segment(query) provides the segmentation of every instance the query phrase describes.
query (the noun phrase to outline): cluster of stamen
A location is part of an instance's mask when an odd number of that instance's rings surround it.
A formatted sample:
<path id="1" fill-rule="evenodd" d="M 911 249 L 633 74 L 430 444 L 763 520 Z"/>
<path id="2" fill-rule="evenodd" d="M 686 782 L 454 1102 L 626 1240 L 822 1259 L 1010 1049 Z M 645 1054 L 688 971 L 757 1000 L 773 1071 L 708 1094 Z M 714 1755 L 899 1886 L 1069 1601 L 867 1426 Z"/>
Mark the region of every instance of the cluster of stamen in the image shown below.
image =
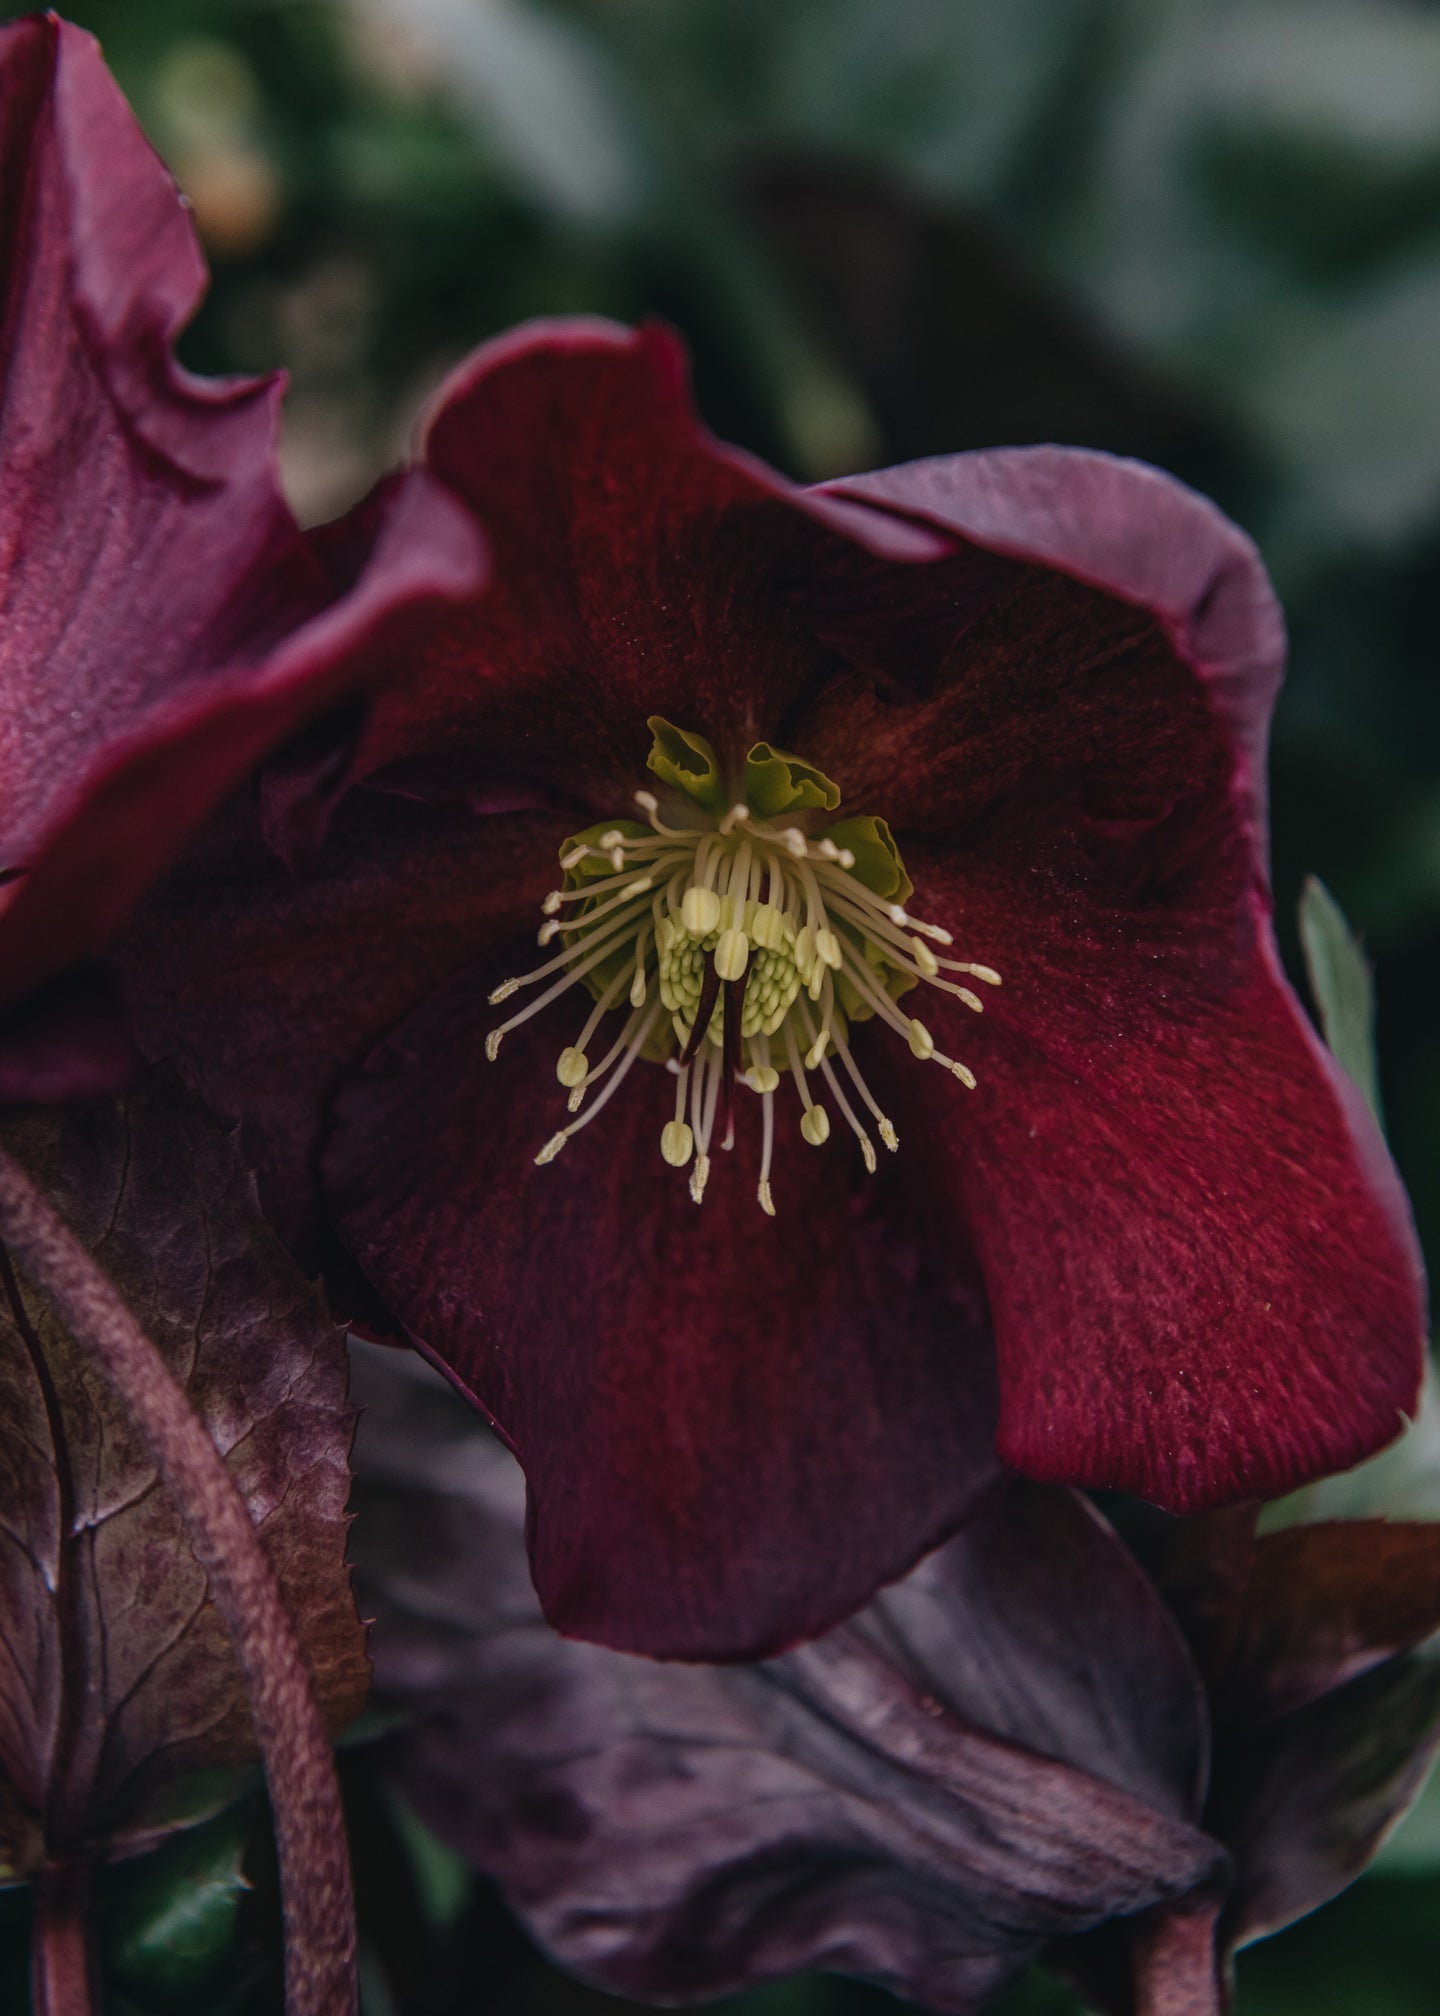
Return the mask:
<path id="1" fill-rule="evenodd" d="M 760 1098 L 762 1146 L 757 1195 L 764 1212 L 775 1215 L 771 1181 L 777 1092 L 787 1071 L 800 1104 L 803 1140 L 818 1148 L 832 1132 L 826 1095 L 855 1136 L 868 1172 L 877 1168 L 871 1126 L 889 1151 L 898 1148 L 897 1132 L 873 1096 L 852 1053 L 848 1027 L 854 1019 L 877 1017 L 904 1038 L 914 1058 L 939 1064 L 969 1089 L 977 1082 L 968 1067 L 938 1050 L 925 1023 L 903 1011 L 895 996 L 922 982 L 979 1013 L 983 1002 L 966 980 L 999 985 L 994 969 L 945 956 L 952 934 L 876 894 L 857 875 L 855 853 L 827 836 L 759 817 L 740 802 L 717 819 L 695 810 L 695 825 L 666 823 L 653 792 L 634 793 L 646 827 L 612 828 L 576 842 L 561 858 L 567 885 L 544 898 L 540 945 L 561 944 L 557 954 L 522 978 L 507 980 L 489 996 L 494 1005 L 545 981 L 535 1000 L 486 1036 L 486 1055 L 495 1060 L 503 1037 L 580 982 L 595 998 L 576 1040 L 561 1051 L 555 1070 L 576 1118 L 549 1139 L 534 1159 L 544 1165 L 603 1110 L 641 1057 L 664 1062 L 675 1080 L 674 1113 L 661 1132 L 660 1153 L 673 1168 L 691 1165 L 690 1194 L 700 1203 L 711 1172 L 712 1146 L 733 1147 L 737 1087 Z M 625 1015 L 613 1040 L 592 1062 L 591 1045 L 612 1009 Z"/>

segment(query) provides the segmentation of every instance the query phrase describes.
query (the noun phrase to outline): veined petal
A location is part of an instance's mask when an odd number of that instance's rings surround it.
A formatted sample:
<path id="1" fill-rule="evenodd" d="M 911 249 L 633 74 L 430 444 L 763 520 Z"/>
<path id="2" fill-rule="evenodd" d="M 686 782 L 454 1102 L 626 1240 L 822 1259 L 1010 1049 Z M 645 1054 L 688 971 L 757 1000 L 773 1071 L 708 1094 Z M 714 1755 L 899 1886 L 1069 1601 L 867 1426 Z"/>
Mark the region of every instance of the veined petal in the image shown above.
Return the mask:
<path id="1" fill-rule="evenodd" d="M 864 559 L 896 569 L 946 550 L 949 541 L 859 503 L 804 491 L 706 432 L 690 400 L 683 347 L 667 330 L 580 320 L 529 324 L 475 352 L 440 391 L 424 437 L 425 467 L 460 494 L 484 524 L 495 555 L 494 577 L 487 596 L 456 615 L 377 706 L 359 766 L 367 769 L 434 752 L 440 737 L 469 746 L 477 774 L 498 765 L 564 789 L 599 813 L 627 805 L 650 744 L 647 714 L 701 723 L 726 762 L 735 766 L 825 665 L 825 646 L 793 606 Z"/>
<path id="2" fill-rule="evenodd" d="M 973 1233 L 989 1293 L 1001 1376 L 1000 1452 L 1029 1475 L 1126 1489 L 1182 1513 L 1238 1498 L 1278 1496 L 1306 1478 L 1348 1466 L 1392 1438 L 1415 1401 L 1422 1361 L 1422 1279 L 1406 1202 L 1364 1105 L 1320 1046 L 1272 964 L 1260 902 L 1246 891 L 1237 840 L 1204 828 L 1150 843 L 1157 878 L 1128 904 L 1084 875 L 1084 849 L 1051 833 L 1043 872 L 1006 848 L 1001 821 L 960 859 L 914 841 L 906 853 L 927 892 L 945 890 L 1006 971 L 1005 990 L 964 1033 L 981 1089 L 958 1125 L 929 1131 L 930 1176 Z M 960 1019 L 941 1007 L 937 1031 Z"/>
<path id="3" fill-rule="evenodd" d="M 720 1171 L 700 1211 L 679 1184 L 656 1182 L 657 1140 L 673 1106 L 672 1080 L 656 1071 L 569 1147 L 560 1169 L 535 1168 L 531 1159 L 551 1128 L 536 1093 L 553 1090 L 555 1041 L 518 1031 L 505 1071 L 490 1067 L 479 1044 L 485 989 L 467 976 L 408 1017 L 339 1093 L 324 1165 L 335 1225 L 418 1342 L 495 1421 L 524 1464 L 531 1492 L 530 1538 L 536 1583 L 551 1619 L 565 1632 L 665 1657 L 752 1657 L 826 1628 L 956 1526 L 995 1478 L 985 1318 L 954 1240 L 924 1248 L 915 1227 L 926 1205 L 898 1184 L 887 1212 L 847 1160 L 788 1141 L 775 1178 L 786 1215 L 770 1221 L 755 1210 L 753 1185 Z"/>

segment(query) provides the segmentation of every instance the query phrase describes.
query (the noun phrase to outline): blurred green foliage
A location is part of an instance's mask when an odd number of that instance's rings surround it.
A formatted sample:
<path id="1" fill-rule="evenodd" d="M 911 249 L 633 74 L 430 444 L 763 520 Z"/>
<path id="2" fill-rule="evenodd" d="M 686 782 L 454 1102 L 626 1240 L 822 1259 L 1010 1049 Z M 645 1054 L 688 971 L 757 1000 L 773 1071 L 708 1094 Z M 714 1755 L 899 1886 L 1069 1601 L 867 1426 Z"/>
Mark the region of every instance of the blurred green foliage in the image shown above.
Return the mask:
<path id="1" fill-rule="evenodd" d="M 1434 674 L 1440 502 L 1440 7 L 1430 0 L 566 0 L 90 0 L 71 11 L 98 34 L 139 115 L 192 199 L 216 279 L 184 351 L 204 371 L 290 368 L 286 473 L 302 516 L 343 509 L 401 451 L 423 400 L 471 345 L 522 317 L 580 311 L 669 318 L 692 342 L 700 400 L 713 427 L 802 476 L 996 442 L 1061 439 L 1147 456 L 1209 491 L 1258 537 L 1287 599 L 1295 651 L 1274 739 L 1274 870 L 1285 950 L 1300 973 L 1295 904 L 1307 873 L 1331 888 L 1375 964 L 1384 1108 L 1430 1254 L 1440 1255 L 1440 1042 L 1440 683 Z M 366 1953 L 370 2016 L 455 2007 L 559 2013 L 599 1999 L 543 1968 L 487 1894 L 452 1891 L 445 1925 L 431 1924 L 404 1827 L 370 1797 L 358 1834 L 362 1878 L 389 1939 L 440 1938 L 449 1957 L 408 1990 L 378 1948 Z M 1243 1963 L 1240 2016 L 1417 2011 L 1433 2003 L 1434 1877 L 1379 1878 Z M 852 2016 L 879 1998 L 851 1986 L 805 1983 L 749 1999 L 749 2016 Z M 1046 2016 L 1066 2000 L 1041 1984 L 1020 1991 L 1010 2016 Z M 412 1920 L 374 1877 L 406 1867 Z"/>

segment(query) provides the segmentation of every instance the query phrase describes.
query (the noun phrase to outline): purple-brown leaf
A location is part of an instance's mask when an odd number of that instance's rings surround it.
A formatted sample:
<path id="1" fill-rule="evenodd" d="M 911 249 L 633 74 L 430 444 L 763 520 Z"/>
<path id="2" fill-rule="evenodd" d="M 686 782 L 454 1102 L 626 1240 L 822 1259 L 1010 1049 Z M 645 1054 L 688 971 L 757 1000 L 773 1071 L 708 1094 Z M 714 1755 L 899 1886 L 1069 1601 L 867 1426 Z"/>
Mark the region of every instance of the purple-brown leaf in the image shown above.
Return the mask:
<path id="1" fill-rule="evenodd" d="M 1237 1862 L 1235 1901 L 1223 1931 L 1231 1948 L 1281 1929 L 1336 1895 L 1361 1873 L 1422 1788 L 1440 1743 L 1440 1663 L 1419 1653 L 1399 1656 L 1218 1748 L 1207 1824 L 1223 1835 Z"/>
<path id="2" fill-rule="evenodd" d="M 498 1877 L 541 1941 L 567 1965 L 620 1992 L 663 2001 L 701 1999 L 810 1967 L 858 1974 L 954 2016 L 977 2010 L 1049 1940 L 1187 1893 L 1224 1871 L 1224 1852 L 1195 1826 L 1204 1728 L 1193 1667 L 1161 1604 L 1105 1526 L 1069 1493 L 1019 1483 L 997 1494 L 962 1534 L 854 1620 L 804 1649 L 749 1668 L 662 1664 L 563 1639 L 543 1622 L 525 1565 L 521 1476 L 509 1456 L 414 1361 L 369 1351 L 356 1371 L 364 1412 L 355 1453 L 362 1509 L 354 1538 L 365 1600 L 378 1611 L 374 1641 L 379 1695 L 418 1718 L 389 1754 L 398 1782 L 444 1839 Z"/>
<path id="3" fill-rule="evenodd" d="M 224 1624 L 124 1404 L 65 1334 L 38 1293 L 6 1265 L 0 1297 L 0 1844 L 10 1875 L 25 1875 L 43 1855 L 88 1855 L 148 1838 L 165 1825 L 163 1795 L 181 1775 L 253 1755 L 249 1708 Z M 249 1508 L 293 1612 L 332 1728 L 344 1725 L 362 1701 L 369 1675 L 344 1558 L 351 1414 L 342 1339 L 319 1300 L 259 1218 L 252 1181 L 234 1140 L 203 1116 L 168 1074 L 153 1073 L 128 1100 L 13 1120 L 4 1137 L 116 1283 L 204 1420 Z"/>

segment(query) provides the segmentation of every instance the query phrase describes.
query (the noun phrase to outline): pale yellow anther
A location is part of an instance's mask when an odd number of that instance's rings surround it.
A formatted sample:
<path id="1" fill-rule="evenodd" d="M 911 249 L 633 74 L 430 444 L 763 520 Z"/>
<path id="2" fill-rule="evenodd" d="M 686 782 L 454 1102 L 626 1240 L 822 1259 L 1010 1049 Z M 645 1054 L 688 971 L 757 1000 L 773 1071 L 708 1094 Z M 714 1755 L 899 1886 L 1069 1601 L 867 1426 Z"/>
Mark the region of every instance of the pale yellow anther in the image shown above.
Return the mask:
<path id="1" fill-rule="evenodd" d="M 580 981 L 598 1005 L 573 1046 L 562 1051 L 554 1067 L 573 1120 L 535 1155 L 537 1166 L 555 1160 L 569 1137 L 596 1118 L 631 1067 L 645 1059 L 664 1061 L 675 1078 L 676 1117 L 660 1134 L 662 1161 L 686 1171 L 691 1197 L 701 1203 L 711 1174 L 710 1148 L 730 1148 L 736 1137 L 732 1100 L 716 1101 L 734 1074 L 763 1101 L 764 1144 L 755 1196 L 763 1213 L 776 1216 L 770 1178 L 776 1116 L 772 1101 L 789 1081 L 798 1100 L 802 1139 L 817 1148 L 832 1136 L 832 1115 L 811 1098 L 825 1080 L 872 1176 L 879 1146 L 898 1150 L 897 1129 L 879 1111 L 849 1045 L 850 1022 L 876 1015 L 905 1036 L 914 1058 L 935 1061 L 972 1089 L 975 1074 L 937 1049 L 929 1028 L 894 1005 L 915 981 L 934 986 L 979 1013 L 983 1003 L 972 987 L 999 985 L 999 972 L 936 954 L 952 935 L 872 891 L 857 871 L 857 852 L 795 823 L 785 828 L 740 801 L 698 820 L 691 809 L 676 829 L 665 825 L 656 793 L 641 789 L 632 795 L 649 828 L 632 841 L 619 823 L 569 847 L 561 860 L 567 879 L 543 897 L 539 943 L 552 948 L 526 977 L 506 980 L 489 998 L 497 1004 L 536 982 L 546 983 L 483 1040 L 487 1057 L 496 1059 L 504 1036 Z M 629 1018 L 596 1075 L 585 1053 L 589 1038 L 613 1006 Z M 830 1059 L 852 1078 L 869 1116 L 852 1109 Z M 759 1061 L 778 1036 L 789 1068 Z M 702 1076 L 698 1087 L 677 1060 L 689 1048 Z M 737 1060 L 724 1041 L 732 1014 L 739 1022 Z M 704 1126 L 679 1118 L 697 1098 Z M 700 1042 L 701 999 L 714 1003 Z M 715 1002 L 717 981 L 730 991 Z"/>
<path id="2" fill-rule="evenodd" d="M 720 901 L 714 890 L 693 885 L 685 891 L 681 908 L 682 921 L 686 930 L 694 937 L 704 937 L 717 928 L 720 916 Z"/>
<path id="3" fill-rule="evenodd" d="M 813 1146 L 820 1146 L 828 1140 L 830 1133 L 830 1125 L 828 1113 L 823 1106 L 813 1105 L 804 1112 L 801 1122 L 801 1133 L 806 1142 Z"/>
<path id="4" fill-rule="evenodd" d="M 666 1163 L 675 1168 L 682 1168 L 689 1162 L 693 1149 L 694 1139 L 691 1127 L 683 1121 L 673 1119 L 664 1126 L 661 1137 L 661 1152 Z"/>
<path id="5" fill-rule="evenodd" d="M 842 964 L 842 955 L 839 941 L 835 933 L 826 928 L 821 928 L 816 934 L 815 942 L 817 955 L 824 964 L 834 970 L 839 970 Z"/>
<path id="6" fill-rule="evenodd" d="M 497 1005 L 515 994 L 519 989 L 519 981 L 511 978 L 495 988 L 488 996 L 489 1005 Z"/>
<path id="7" fill-rule="evenodd" d="M 749 941 L 744 931 L 731 928 L 722 931 L 715 948 L 714 957 L 715 971 L 722 982 L 739 981 L 745 973 L 749 957 Z"/>

